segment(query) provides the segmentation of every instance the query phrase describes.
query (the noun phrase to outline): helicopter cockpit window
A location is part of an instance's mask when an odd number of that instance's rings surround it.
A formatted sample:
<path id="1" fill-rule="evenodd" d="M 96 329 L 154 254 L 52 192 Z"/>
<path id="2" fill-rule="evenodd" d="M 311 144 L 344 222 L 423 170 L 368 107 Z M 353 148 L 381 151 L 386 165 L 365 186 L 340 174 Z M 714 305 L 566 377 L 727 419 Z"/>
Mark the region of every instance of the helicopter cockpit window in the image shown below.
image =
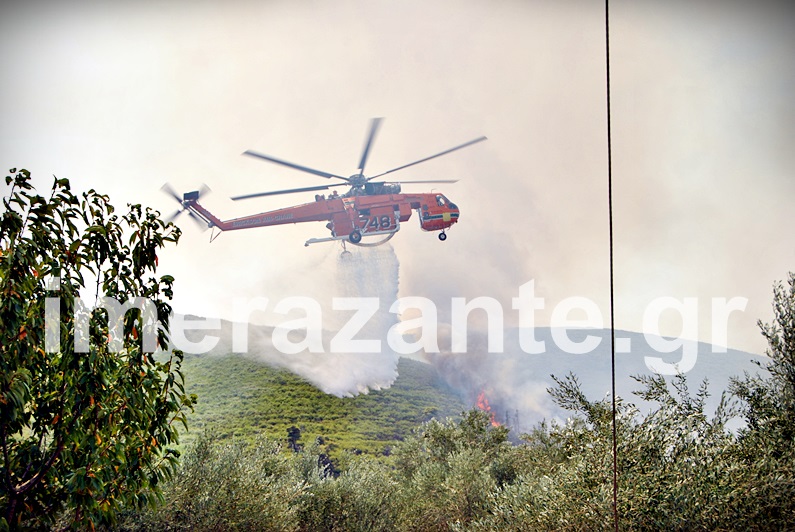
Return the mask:
<path id="1" fill-rule="evenodd" d="M 440 194 L 436 196 L 437 205 L 439 206 L 446 207 L 449 209 L 457 209 L 457 206 L 444 196 Z"/>

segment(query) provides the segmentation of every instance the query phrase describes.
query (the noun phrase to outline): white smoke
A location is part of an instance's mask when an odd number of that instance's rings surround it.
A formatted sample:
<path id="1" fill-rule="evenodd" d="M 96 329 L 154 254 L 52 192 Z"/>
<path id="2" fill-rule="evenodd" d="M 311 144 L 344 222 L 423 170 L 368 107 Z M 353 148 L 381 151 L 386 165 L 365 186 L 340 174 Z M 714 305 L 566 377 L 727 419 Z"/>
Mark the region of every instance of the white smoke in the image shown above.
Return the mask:
<path id="1" fill-rule="evenodd" d="M 505 330 L 505 353 L 488 353 L 485 331 L 469 330 L 468 353 L 454 353 L 445 350 L 439 353 L 425 353 L 425 358 L 448 384 L 473 405 L 479 393 L 485 394 L 498 422 L 507 424 L 518 432 L 527 431 L 542 420 L 564 420 L 572 414 L 554 403 L 546 389 L 556 387 L 551 375 L 561 378 L 571 373 L 578 377 L 583 393 L 592 401 L 609 398 L 611 391 L 611 358 L 610 329 L 570 329 L 567 334 L 573 341 L 581 342 L 587 334 L 601 338 L 599 345 L 592 351 L 584 354 L 571 354 L 556 345 L 549 327 L 534 329 L 533 337 L 545 343 L 544 353 L 528 354 L 520 349 L 517 329 Z M 730 377 L 763 372 L 754 362 L 764 363 L 764 357 L 732 349 L 722 353 L 709 344 L 698 342 L 697 346 L 697 363 L 686 375 L 691 393 L 695 393 L 702 381 L 708 378 L 710 396 L 706 401 L 706 411 L 711 413 L 717 408 L 722 392 L 728 389 Z M 616 356 L 616 394 L 645 412 L 656 405 L 641 400 L 634 392 L 643 388 L 632 376 L 654 374 L 645 361 L 648 356 L 663 358 L 668 364 L 682 359 L 682 348 L 670 353 L 659 353 L 650 346 L 648 337 L 642 333 L 617 330 L 617 339 L 625 339 L 630 350 L 618 350 Z M 450 343 L 443 338 L 439 341 L 442 346 Z"/>
<path id="2" fill-rule="evenodd" d="M 264 310 L 252 312 L 256 305 L 256 295 L 240 305 L 245 309 L 234 322 L 221 321 L 219 330 L 186 332 L 186 336 L 192 343 L 209 334 L 219 339 L 209 354 L 224 355 L 235 352 L 272 366 L 285 368 L 303 377 L 326 393 L 338 396 L 351 396 L 391 386 L 397 376 L 398 355 L 387 345 L 387 331 L 400 320 L 397 314 L 389 312 L 391 305 L 398 299 L 399 263 L 390 244 L 373 248 L 356 248 L 342 254 L 335 247 L 318 261 L 292 271 L 285 278 L 267 281 L 260 298 Z M 274 347 L 274 328 L 291 320 L 305 318 L 305 314 L 299 309 L 286 315 L 274 311 L 279 302 L 296 295 L 318 303 L 322 313 L 322 352 L 311 352 L 307 349 L 295 354 L 287 354 Z M 368 352 L 346 352 L 331 348 L 331 341 L 348 322 L 356 311 L 352 310 L 334 310 L 335 298 L 340 309 L 340 298 L 378 298 L 378 309 L 353 337 L 353 341 L 379 341 L 381 347 Z M 289 336 L 290 342 L 299 343 L 307 336 L 308 331 L 297 328 Z"/>
<path id="3" fill-rule="evenodd" d="M 340 396 L 353 395 L 391 386 L 397 376 L 397 364 L 399 356 L 390 349 L 387 343 L 387 331 L 400 320 L 397 315 L 389 312 L 391 304 L 398 299 L 399 262 L 390 244 L 373 248 L 356 248 L 348 252 L 328 259 L 333 261 L 333 279 L 328 280 L 334 287 L 332 298 L 378 298 L 379 304 L 377 312 L 369 318 L 354 338 L 362 340 L 380 340 L 381 350 L 363 353 L 330 353 L 317 354 L 283 355 L 279 358 L 290 360 L 285 366 L 306 378 L 325 392 Z M 334 310 L 327 299 L 323 308 L 324 328 L 330 337 L 337 333 L 350 319 L 354 311 Z"/>

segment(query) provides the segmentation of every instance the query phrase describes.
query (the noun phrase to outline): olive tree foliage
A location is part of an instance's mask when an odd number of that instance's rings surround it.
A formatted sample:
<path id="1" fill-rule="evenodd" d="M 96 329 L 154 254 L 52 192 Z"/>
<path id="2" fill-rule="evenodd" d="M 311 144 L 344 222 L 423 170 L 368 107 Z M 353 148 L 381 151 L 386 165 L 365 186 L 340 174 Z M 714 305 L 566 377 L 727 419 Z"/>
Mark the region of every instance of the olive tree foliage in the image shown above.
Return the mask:
<path id="1" fill-rule="evenodd" d="M 116 529 L 125 532 L 156 530 L 187 531 L 220 530 L 282 531 L 295 530 L 297 526 L 297 499 L 307 485 L 296 466 L 297 459 L 284 451 L 280 443 L 259 436 L 251 446 L 239 441 L 220 440 L 211 434 L 203 434 L 188 448 L 174 477 L 163 484 L 164 503 L 156 507 L 124 512 Z"/>
<path id="2" fill-rule="evenodd" d="M 120 508 L 147 505 L 159 499 L 158 482 L 173 475 L 179 453 L 170 447 L 179 442 L 177 428 L 196 399 L 184 393 L 180 352 L 168 350 L 168 323 L 173 277 L 156 275 L 159 248 L 179 240 L 179 229 L 160 220 L 158 212 L 133 204 L 125 214 L 118 215 L 107 197 L 92 190 L 76 197 L 66 179 L 56 179 L 47 196 L 37 194 L 27 170 L 10 170 L 0 214 L 0 500 L 2 527 L 44 527 L 59 518 L 70 527 L 89 528 L 112 521 Z M 116 302 L 147 301 L 155 312 L 129 311 L 119 317 L 119 327 L 107 311 L 82 304 L 80 295 L 89 298 L 113 298 Z M 74 336 L 85 330 L 84 350 Z"/>
<path id="3" fill-rule="evenodd" d="M 733 380 L 729 393 L 724 393 L 715 412 L 705 410 L 708 393 L 705 380 L 693 394 L 684 374 L 667 379 L 660 375 L 636 377 L 642 389 L 636 395 L 657 406 L 643 413 L 631 404 L 617 400 L 618 514 L 622 530 L 789 530 L 795 521 L 795 292 L 795 275 L 790 274 L 788 286 L 776 285 L 774 295 L 775 322 L 759 325 L 769 344 L 769 360 L 763 373 Z M 543 424 L 525 437 L 527 444 L 515 451 L 523 456 L 518 480 L 489 493 L 489 512 L 469 527 L 481 530 L 591 530 L 612 528 L 612 440 L 611 407 L 609 400 L 591 401 L 585 397 L 575 376 L 568 375 L 549 391 L 554 400 L 574 414 L 564 423 Z M 727 428 L 742 413 L 746 426 L 738 431 Z"/>
<path id="4" fill-rule="evenodd" d="M 752 433 L 764 434 L 780 443 L 792 443 L 795 438 L 795 273 L 789 273 L 787 287 L 781 283 L 774 285 L 774 321 L 770 325 L 759 321 L 759 326 L 768 343 L 768 348 L 766 352 L 770 359 L 765 368 L 769 374 L 768 379 L 746 373 L 743 379 L 733 379 L 732 391 L 746 403 L 744 412 L 748 427 L 747 435 Z"/>
<path id="5" fill-rule="evenodd" d="M 156 530 L 187 531 L 246 530 L 258 531 L 301 530 L 390 531 L 398 529 L 399 520 L 393 500 L 396 485 L 387 466 L 381 462 L 352 454 L 343 457 L 344 471 L 338 476 L 333 475 L 324 460 L 320 447 L 316 443 L 294 452 L 286 444 L 260 436 L 250 443 L 219 438 L 211 434 L 203 434 L 188 448 L 175 476 L 164 484 L 165 503 L 155 508 L 126 511 L 116 530 L 130 532 Z"/>
<path id="6" fill-rule="evenodd" d="M 263 436 L 249 445 L 204 435 L 187 449 L 177 474 L 164 484 L 165 504 L 155 509 L 130 510 L 124 516 L 119 530 L 275 530 L 338 531 L 449 530 L 454 526 L 464 526 L 490 512 L 487 502 L 489 493 L 516 478 L 513 460 L 516 448 L 506 441 L 507 427 L 492 427 L 488 413 L 472 411 L 463 413 L 461 420 L 431 421 L 418 427 L 388 458 L 348 453 L 339 458 L 339 472 L 328 467 L 327 459 L 316 442 L 294 452 L 286 442 L 276 442 Z"/>
<path id="7" fill-rule="evenodd" d="M 747 373 L 741 378 L 733 379 L 731 386 L 732 392 L 742 400 L 746 428 L 740 432 L 738 455 L 738 481 L 742 481 L 747 491 L 757 494 L 756 504 L 748 504 L 747 496 L 739 499 L 745 506 L 747 515 L 763 519 L 773 527 L 790 528 L 795 521 L 795 441 L 795 273 L 791 272 L 786 283 L 775 283 L 773 304 L 774 318 L 772 323 L 759 322 L 760 328 L 768 343 L 767 354 L 770 360 L 765 364 L 760 364 L 766 371 L 762 374 L 751 375 Z"/>
<path id="8" fill-rule="evenodd" d="M 414 434 L 398 444 L 393 452 L 398 490 L 394 501 L 401 516 L 401 530 L 445 530 L 455 525 L 465 526 L 489 511 L 488 495 L 515 478 L 512 449 L 507 437 L 510 430 L 503 426 L 492 426 L 490 414 L 479 410 L 463 412 L 461 420 L 430 421 L 417 428 Z"/>
<path id="9" fill-rule="evenodd" d="M 733 436 L 726 426 L 733 412 L 726 402 L 712 415 L 705 411 L 706 381 L 694 395 L 689 391 L 685 376 L 679 375 L 668 381 L 662 376 L 637 377 L 643 389 L 637 394 L 657 406 L 644 415 L 634 405 L 618 400 L 616 421 L 618 469 L 618 509 L 621 529 L 637 530 L 731 528 L 729 509 L 733 495 L 731 459 Z M 549 391 L 556 402 L 573 412 L 567 421 L 543 424 L 524 437 L 526 445 L 515 448 L 519 463 L 517 480 L 488 493 L 489 510 L 468 528 L 480 530 L 600 530 L 613 528 L 612 491 L 612 406 L 610 400 L 591 401 L 585 397 L 575 376 L 556 379 L 557 386 Z"/>
<path id="10" fill-rule="evenodd" d="M 293 463 L 303 480 L 300 495 L 293 501 L 297 519 L 295 530 L 320 531 L 320 530 L 362 532 L 389 531 L 398 530 L 399 516 L 394 500 L 398 485 L 384 464 L 368 457 L 351 454 L 342 457 L 340 467 L 341 473 L 336 477 L 324 463 L 318 447 L 314 445 L 293 456 Z"/>

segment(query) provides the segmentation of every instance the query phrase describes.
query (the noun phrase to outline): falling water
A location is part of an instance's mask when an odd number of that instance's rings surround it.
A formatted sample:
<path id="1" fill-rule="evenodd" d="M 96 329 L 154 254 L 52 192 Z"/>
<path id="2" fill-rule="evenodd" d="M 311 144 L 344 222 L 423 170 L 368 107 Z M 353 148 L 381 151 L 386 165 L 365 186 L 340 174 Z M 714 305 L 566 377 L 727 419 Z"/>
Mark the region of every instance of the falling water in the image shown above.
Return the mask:
<path id="1" fill-rule="evenodd" d="M 240 353 L 267 364 L 286 368 L 305 378 L 325 392 L 339 396 L 350 396 L 390 386 L 397 376 L 398 355 L 391 350 L 387 343 L 387 332 L 399 319 L 397 315 L 388 311 L 398 296 L 399 262 L 390 244 L 373 248 L 354 248 L 342 254 L 333 248 L 321 261 L 290 272 L 282 279 L 270 282 L 268 287 L 272 295 L 276 289 L 289 290 L 280 297 L 300 295 L 318 303 L 322 311 L 322 336 L 323 352 L 311 352 L 307 350 L 294 354 L 281 353 L 272 343 L 273 326 L 295 318 L 268 312 L 266 320 L 270 326 L 248 326 L 248 347 Z M 353 336 L 353 341 L 380 341 L 380 348 L 364 352 L 347 352 L 332 348 L 332 341 L 355 314 L 355 310 L 340 310 L 344 305 L 343 298 L 377 298 L 378 309 Z M 214 351 L 223 355 L 231 351 L 231 324 L 225 322 L 221 341 Z M 305 336 L 305 331 L 295 330 L 297 336 Z M 276 302 L 269 303 L 271 312 Z"/>

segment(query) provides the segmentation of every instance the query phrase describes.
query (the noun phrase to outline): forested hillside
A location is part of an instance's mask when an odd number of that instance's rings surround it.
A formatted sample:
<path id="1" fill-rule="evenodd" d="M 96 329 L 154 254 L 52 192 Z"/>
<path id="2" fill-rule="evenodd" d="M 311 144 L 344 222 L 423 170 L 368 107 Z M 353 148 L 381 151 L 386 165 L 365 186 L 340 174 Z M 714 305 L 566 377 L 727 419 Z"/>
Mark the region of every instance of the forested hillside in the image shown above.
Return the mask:
<path id="1" fill-rule="evenodd" d="M 231 438 L 252 441 L 259 435 L 285 440 L 290 426 L 300 429 L 301 443 L 310 444 L 321 437 L 325 451 L 336 457 L 341 450 L 362 451 L 371 454 L 388 453 L 393 444 L 409 434 L 415 426 L 430 419 L 456 415 L 471 407 L 438 378 L 434 369 L 426 363 L 401 358 L 398 368 L 399 376 L 390 388 L 344 398 L 326 394 L 287 370 L 274 368 L 241 356 L 186 355 L 183 367 L 186 378 L 186 390 L 200 397 L 194 413 L 188 416 L 190 431 L 182 436 L 183 445 L 191 443 L 200 434 L 206 431 L 221 439 Z"/>

